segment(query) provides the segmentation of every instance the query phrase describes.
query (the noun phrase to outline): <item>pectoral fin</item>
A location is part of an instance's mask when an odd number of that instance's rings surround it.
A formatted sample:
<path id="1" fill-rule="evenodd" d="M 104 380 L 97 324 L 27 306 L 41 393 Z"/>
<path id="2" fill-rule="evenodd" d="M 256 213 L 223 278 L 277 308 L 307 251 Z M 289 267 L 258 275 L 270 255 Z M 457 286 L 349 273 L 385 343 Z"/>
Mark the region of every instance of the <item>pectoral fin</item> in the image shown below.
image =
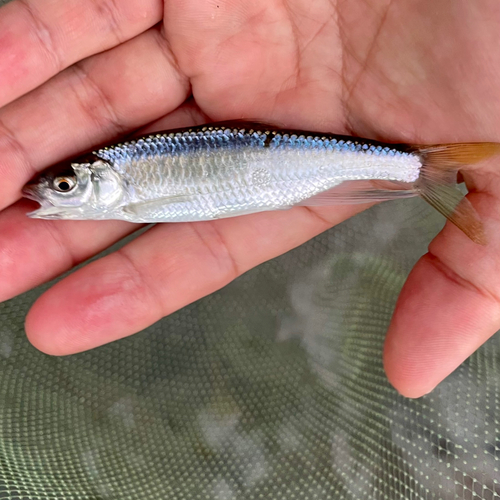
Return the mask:
<path id="1" fill-rule="evenodd" d="M 142 222 L 153 222 L 162 218 L 157 215 L 161 212 L 161 209 L 169 205 L 183 203 L 188 201 L 188 196 L 169 196 L 141 202 L 132 203 L 122 208 L 122 211 L 126 219 L 136 223 L 140 218 Z"/>

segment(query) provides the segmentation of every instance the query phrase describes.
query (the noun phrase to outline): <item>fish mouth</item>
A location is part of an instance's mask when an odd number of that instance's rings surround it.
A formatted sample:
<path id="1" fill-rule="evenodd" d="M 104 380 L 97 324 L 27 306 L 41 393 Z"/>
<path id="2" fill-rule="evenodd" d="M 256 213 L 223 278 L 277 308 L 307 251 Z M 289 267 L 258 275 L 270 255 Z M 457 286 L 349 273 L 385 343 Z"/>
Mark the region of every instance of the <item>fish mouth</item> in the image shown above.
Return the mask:
<path id="1" fill-rule="evenodd" d="M 27 184 L 22 190 L 22 196 L 26 198 L 34 201 L 40 204 L 42 204 L 42 199 L 38 189 L 37 185 L 31 184 Z"/>
<path id="2" fill-rule="evenodd" d="M 40 205 L 40 207 L 32 212 L 28 212 L 26 215 L 31 218 L 47 219 L 52 218 L 56 218 L 59 212 L 57 208 L 55 207 L 42 196 L 39 186 L 35 184 L 27 184 L 22 190 L 22 196 L 33 201 L 34 201 Z"/>
<path id="3" fill-rule="evenodd" d="M 44 186 L 43 185 L 29 183 L 21 191 L 23 197 L 34 201 L 40 205 L 39 208 L 31 212 L 25 213 L 29 218 L 38 219 L 49 219 L 58 220 L 62 219 L 81 220 L 86 219 L 79 208 L 59 207 L 53 205 L 44 195 L 43 190 Z"/>

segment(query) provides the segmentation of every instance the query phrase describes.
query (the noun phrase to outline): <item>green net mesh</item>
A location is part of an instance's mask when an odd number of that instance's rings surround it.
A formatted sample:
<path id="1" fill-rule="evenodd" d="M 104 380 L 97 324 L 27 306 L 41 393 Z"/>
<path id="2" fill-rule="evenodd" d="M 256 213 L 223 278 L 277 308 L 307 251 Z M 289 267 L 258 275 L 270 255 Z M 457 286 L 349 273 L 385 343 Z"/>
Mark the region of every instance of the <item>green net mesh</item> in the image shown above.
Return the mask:
<path id="1" fill-rule="evenodd" d="M 43 287 L 0 305 L 0 499 L 32 500 L 135 499 L 243 499 L 310 500 L 333 499 L 500 499 L 500 339 L 496 335 L 432 393 L 418 401 L 399 396 L 387 383 L 381 364 L 382 343 L 394 304 L 407 274 L 443 221 L 420 200 L 406 200 L 377 206 L 289 253 L 253 270 L 227 287 L 165 319 L 137 335 L 82 354 L 61 358 L 49 357 L 33 349 L 25 338 L 23 323 L 26 312 Z"/>

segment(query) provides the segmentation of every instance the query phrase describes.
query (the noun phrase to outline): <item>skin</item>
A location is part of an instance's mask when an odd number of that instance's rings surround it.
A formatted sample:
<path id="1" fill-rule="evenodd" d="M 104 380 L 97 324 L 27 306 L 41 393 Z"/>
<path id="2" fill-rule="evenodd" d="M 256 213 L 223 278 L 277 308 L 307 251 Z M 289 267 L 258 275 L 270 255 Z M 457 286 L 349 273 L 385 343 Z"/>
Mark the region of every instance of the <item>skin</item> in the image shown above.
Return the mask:
<path id="1" fill-rule="evenodd" d="M 415 2 L 348 0 L 168 0 L 17 0 L 0 9 L 0 283 L 0 301 L 8 299 L 58 275 L 138 228 L 123 222 L 32 221 L 24 215 L 35 206 L 20 199 L 20 189 L 36 172 L 94 146 L 140 129 L 148 131 L 232 118 L 252 118 L 296 128 L 358 135 L 393 142 L 428 143 L 472 141 L 500 141 L 500 53 L 497 49 L 500 29 L 500 4 L 495 0 L 419 0 Z M 361 210 L 367 206 L 337 206 L 262 214 L 207 223 L 158 225 L 122 249 L 87 266 L 58 283 L 37 300 L 26 319 L 26 331 L 32 343 L 47 354 L 62 355 L 86 350 L 137 332 L 157 320 L 223 286 L 243 272 L 294 247 Z M 499 175 L 492 164 L 463 175 L 471 192 L 469 198 L 483 219 L 489 243 L 485 248 L 475 244 L 448 223 L 413 269 L 401 294 L 385 343 L 384 362 L 389 381 L 404 395 L 415 398 L 429 392 L 500 327 L 500 254 Z"/>

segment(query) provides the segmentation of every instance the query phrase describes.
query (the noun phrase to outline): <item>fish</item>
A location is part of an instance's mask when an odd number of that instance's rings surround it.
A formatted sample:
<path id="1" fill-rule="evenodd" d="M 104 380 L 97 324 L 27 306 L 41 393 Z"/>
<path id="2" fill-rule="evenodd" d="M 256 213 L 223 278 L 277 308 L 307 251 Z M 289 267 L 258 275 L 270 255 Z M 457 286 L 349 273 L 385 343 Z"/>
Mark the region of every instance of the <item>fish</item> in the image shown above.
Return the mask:
<path id="1" fill-rule="evenodd" d="M 298 206 L 323 206 L 347 203 L 368 203 L 420 196 L 460 229 L 473 241 L 484 245 L 486 241 L 482 222 L 472 205 L 457 187 L 457 173 L 500 152 L 500 144 L 492 142 L 424 145 L 394 144 L 349 136 L 282 129 L 268 124 L 249 122 L 223 122 L 154 133 L 125 142 L 108 145 L 58 165 L 42 173 L 23 188 L 22 195 L 39 203 L 40 207 L 27 215 L 33 218 L 83 220 L 123 220 L 135 223 L 169 223 L 213 220 L 267 211 L 283 210 Z"/>

